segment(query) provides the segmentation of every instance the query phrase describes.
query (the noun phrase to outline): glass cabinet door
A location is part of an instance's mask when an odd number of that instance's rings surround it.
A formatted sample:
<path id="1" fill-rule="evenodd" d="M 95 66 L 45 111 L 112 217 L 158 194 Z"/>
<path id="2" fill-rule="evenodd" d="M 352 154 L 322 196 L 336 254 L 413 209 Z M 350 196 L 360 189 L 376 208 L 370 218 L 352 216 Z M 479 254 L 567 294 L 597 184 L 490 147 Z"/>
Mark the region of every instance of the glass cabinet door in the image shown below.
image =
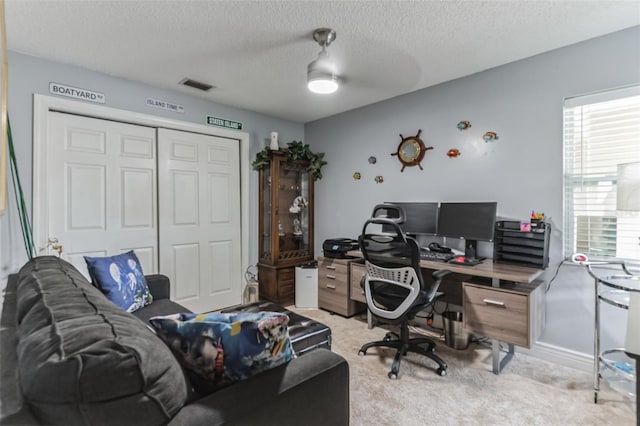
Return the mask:
<path id="1" fill-rule="evenodd" d="M 262 213 L 261 234 L 260 261 L 272 261 L 272 222 L 273 218 L 272 209 L 272 177 L 270 168 L 266 168 L 262 171 L 261 192 L 261 209 Z"/>
<path id="2" fill-rule="evenodd" d="M 310 201 L 309 186 L 310 178 L 306 164 L 281 161 L 279 169 L 279 180 L 278 215 L 278 251 L 280 260 L 292 259 L 310 256 L 310 240 L 309 236 L 310 226 Z"/>

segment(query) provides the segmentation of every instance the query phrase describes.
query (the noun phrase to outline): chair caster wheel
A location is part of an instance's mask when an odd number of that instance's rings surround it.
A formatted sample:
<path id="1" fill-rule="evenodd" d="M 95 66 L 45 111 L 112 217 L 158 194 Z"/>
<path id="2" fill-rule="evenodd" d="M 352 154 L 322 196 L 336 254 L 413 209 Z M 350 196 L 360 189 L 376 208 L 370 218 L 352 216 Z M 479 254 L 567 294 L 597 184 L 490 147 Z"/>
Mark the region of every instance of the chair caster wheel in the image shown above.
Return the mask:
<path id="1" fill-rule="evenodd" d="M 359 350 L 358 355 L 361 356 L 365 356 L 366 354 L 366 352 L 362 350 Z"/>
<path id="2" fill-rule="evenodd" d="M 383 339 L 384 342 L 388 342 L 397 339 L 399 339 L 399 337 L 396 333 L 392 332 L 387 332 L 389 333 L 386 333 Z"/>
<path id="3" fill-rule="evenodd" d="M 447 375 L 447 373 L 446 369 L 442 368 L 437 368 L 439 369 L 435 372 L 440 376 L 444 376 L 443 377 Z"/>
<path id="4" fill-rule="evenodd" d="M 397 380 L 398 377 L 396 373 L 392 372 L 389 372 L 388 374 L 388 378 L 392 380 Z"/>

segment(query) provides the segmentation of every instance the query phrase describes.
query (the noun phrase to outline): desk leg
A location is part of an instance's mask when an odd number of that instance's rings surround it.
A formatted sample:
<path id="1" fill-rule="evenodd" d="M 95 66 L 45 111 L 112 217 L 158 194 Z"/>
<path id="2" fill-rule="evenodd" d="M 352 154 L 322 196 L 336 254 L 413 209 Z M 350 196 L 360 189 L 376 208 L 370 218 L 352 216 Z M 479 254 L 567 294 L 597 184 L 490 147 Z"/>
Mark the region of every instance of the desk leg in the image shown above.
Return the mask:
<path id="1" fill-rule="evenodd" d="M 508 344 L 508 352 L 501 361 L 500 358 L 500 343 L 497 339 L 492 339 L 492 348 L 493 370 L 494 374 L 498 375 L 506 365 L 512 358 L 515 352 L 513 344 Z M 500 280 L 496 278 L 492 278 L 492 287 L 500 287 Z"/>
<path id="2" fill-rule="evenodd" d="M 497 339 L 492 339 L 492 350 L 493 370 L 493 374 L 499 375 L 502 370 L 510 361 L 512 359 L 515 352 L 514 344 L 508 344 L 508 351 L 502 359 L 500 359 L 500 343 Z"/>

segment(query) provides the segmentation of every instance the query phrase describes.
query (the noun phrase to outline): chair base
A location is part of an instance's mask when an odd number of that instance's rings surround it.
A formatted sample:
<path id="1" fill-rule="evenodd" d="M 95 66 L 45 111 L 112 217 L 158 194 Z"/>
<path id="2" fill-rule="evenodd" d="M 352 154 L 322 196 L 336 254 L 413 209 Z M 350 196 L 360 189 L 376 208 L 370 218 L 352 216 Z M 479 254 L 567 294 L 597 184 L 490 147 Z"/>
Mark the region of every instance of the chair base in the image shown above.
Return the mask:
<path id="1" fill-rule="evenodd" d="M 437 355 L 434 353 L 436 344 L 432 339 L 424 337 L 418 338 L 409 338 L 408 325 L 403 324 L 400 337 L 394 332 L 387 333 L 384 340 L 367 343 L 362 346 L 359 351 L 359 356 L 364 356 L 369 348 L 374 347 L 386 347 L 398 349 L 393 361 L 392 367 L 387 376 L 391 379 L 397 379 L 399 374 L 400 365 L 402 358 L 409 352 L 418 353 L 436 362 L 439 367 L 435 372 L 442 377 L 446 375 L 447 364 Z"/>

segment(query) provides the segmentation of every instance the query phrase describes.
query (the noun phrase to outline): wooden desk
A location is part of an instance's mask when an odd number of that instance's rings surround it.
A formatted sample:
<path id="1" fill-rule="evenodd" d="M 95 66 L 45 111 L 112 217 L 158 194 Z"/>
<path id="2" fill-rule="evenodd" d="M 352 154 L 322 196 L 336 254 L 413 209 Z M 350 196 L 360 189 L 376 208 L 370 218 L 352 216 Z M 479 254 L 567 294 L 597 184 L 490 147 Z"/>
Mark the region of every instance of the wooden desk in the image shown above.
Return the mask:
<path id="1" fill-rule="evenodd" d="M 450 263 L 421 260 L 419 265 L 423 268 L 433 270 L 440 270 L 445 269 L 455 273 L 487 278 L 495 280 L 501 280 L 525 283 L 531 283 L 545 271 L 539 269 L 507 264 L 494 263 L 489 258 L 474 266 L 464 265 L 459 265 Z"/>
<path id="2" fill-rule="evenodd" d="M 492 339 L 493 372 L 497 375 L 514 356 L 514 345 L 531 348 L 544 329 L 546 316 L 544 282 L 537 279 L 545 272 L 540 269 L 507 264 L 495 263 L 489 259 L 474 266 L 453 264 L 449 263 L 423 260 L 419 261 L 421 268 L 432 271 L 445 269 L 462 276 L 462 299 L 463 327 L 465 331 L 487 337 Z M 508 351 L 501 360 L 500 341 L 508 344 Z M 348 255 L 363 257 L 360 251 L 352 251 Z M 491 279 L 491 285 L 476 279 L 487 278 Z"/>

